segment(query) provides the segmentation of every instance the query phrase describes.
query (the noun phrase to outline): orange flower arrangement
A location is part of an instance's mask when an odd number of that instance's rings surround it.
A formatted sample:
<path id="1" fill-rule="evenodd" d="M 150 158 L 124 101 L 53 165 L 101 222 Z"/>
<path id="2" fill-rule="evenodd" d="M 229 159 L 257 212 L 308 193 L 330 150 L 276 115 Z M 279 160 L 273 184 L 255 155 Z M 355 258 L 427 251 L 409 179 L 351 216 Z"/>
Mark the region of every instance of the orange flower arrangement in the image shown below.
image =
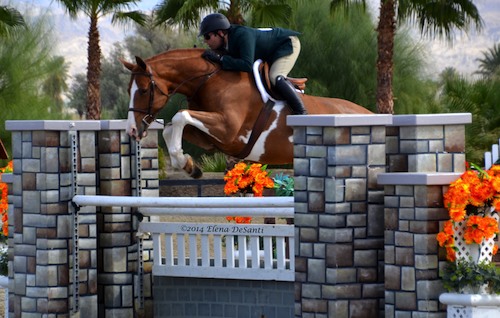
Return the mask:
<path id="1" fill-rule="evenodd" d="M 492 216 L 495 212 L 500 211 L 500 165 L 494 165 L 490 169 L 485 171 L 474 165 L 475 170 L 467 169 L 459 179 L 450 184 L 448 191 L 444 194 L 444 204 L 448 211 L 450 216 L 450 220 L 445 222 L 443 231 L 437 234 L 437 238 L 439 245 L 446 248 L 447 254 L 447 259 L 453 263 L 456 259 L 456 249 L 454 239 L 454 225 L 459 222 L 465 222 L 465 230 L 463 234 L 463 238 L 466 244 L 480 244 L 485 240 L 495 237 L 499 232 L 497 219 Z M 492 253 L 496 254 L 499 247 L 495 244 Z"/>
<path id="2" fill-rule="evenodd" d="M 248 164 L 239 161 L 234 167 L 234 168 L 227 172 L 224 178 L 225 183 L 224 192 L 227 195 L 231 195 L 239 193 L 242 194 L 252 194 L 256 197 L 262 197 L 264 188 L 274 188 L 274 183 L 273 179 L 269 177 L 268 171 L 266 171 L 267 165 L 257 164 L 258 163 Z M 233 221 L 237 223 L 251 223 L 252 218 L 247 216 L 229 216 L 225 218 L 230 222 Z"/>
<path id="3" fill-rule="evenodd" d="M 226 219 L 229 222 L 234 221 L 235 223 L 242 224 L 247 224 L 251 223 L 252 219 L 252 217 L 246 216 L 227 216 Z"/>
<path id="4" fill-rule="evenodd" d="M 269 177 L 269 173 L 266 171 L 267 165 L 257 164 L 258 163 L 248 164 L 241 162 L 234 166 L 234 168 L 227 172 L 224 178 L 225 183 L 224 192 L 227 196 L 238 193 L 252 193 L 257 197 L 262 196 L 264 188 L 274 188 L 274 183 L 273 179 Z"/>
<path id="5" fill-rule="evenodd" d="M 8 236 L 8 189 L 7 184 L 0 182 L 0 212 L 2 224 L 2 232 L 4 236 Z M 5 168 L 0 168 L 0 175 L 4 173 L 11 173 L 13 170 L 13 161 L 10 161 L 7 166 L 3 167 Z"/>

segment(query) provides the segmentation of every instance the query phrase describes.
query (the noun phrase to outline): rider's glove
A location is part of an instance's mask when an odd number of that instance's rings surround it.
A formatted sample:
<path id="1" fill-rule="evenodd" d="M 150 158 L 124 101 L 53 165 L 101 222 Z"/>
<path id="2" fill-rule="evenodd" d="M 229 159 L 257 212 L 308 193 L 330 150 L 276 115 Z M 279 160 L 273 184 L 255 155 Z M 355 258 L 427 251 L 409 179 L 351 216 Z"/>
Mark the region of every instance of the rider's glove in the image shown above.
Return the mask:
<path id="1" fill-rule="evenodd" d="M 206 50 L 202 55 L 202 57 L 212 62 L 220 64 L 222 63 L 222 56 L 215 52 L 211 50 Z"/>

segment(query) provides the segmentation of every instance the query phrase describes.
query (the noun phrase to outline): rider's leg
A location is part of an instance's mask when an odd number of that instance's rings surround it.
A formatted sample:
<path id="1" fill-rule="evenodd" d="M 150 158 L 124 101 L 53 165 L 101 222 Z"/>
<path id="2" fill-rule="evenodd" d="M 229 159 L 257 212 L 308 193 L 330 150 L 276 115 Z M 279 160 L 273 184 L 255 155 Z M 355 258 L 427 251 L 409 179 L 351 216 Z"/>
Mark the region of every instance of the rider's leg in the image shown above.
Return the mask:
<path id="1" fill-rule="evenodd" d="M 293 114 L 298 115 L 307 114 L 302 100 L 293 86 L 293 85 L 281 75 L 276 78 L 276 82 L 275 87 L 279 94 L 280 93 L 292 110 Z"/>
<path id="2" fill-rule="evenodd" d="M 293 114 L 307 114 L 302 100 L 293 86 L 286 78 L 288 74 L 292 69 L 297 59 L 300 52 L 300 42 L 297 36 L 291 36 L 290 38 L 293 50 L 292 54 L 277 59 L 271 66 L 269 73 L 270 80 L 278 92 L 287 102 L 287 103 L 292 110 Z"/>
<path id="3" fill-rule="evenodd" d="M 299 55 L 301 48 L 300 41 L 297 36 L 291 36 L 290 38 L 292 46 L 292 53 L 289 55 L 281 57 L 274 61 L 270 67 L 269 73 L 269 77 L 272 85 L 276 85 L 276 78 L 280 75 L 286 78 L 290 72 L 293 68 Z"/>

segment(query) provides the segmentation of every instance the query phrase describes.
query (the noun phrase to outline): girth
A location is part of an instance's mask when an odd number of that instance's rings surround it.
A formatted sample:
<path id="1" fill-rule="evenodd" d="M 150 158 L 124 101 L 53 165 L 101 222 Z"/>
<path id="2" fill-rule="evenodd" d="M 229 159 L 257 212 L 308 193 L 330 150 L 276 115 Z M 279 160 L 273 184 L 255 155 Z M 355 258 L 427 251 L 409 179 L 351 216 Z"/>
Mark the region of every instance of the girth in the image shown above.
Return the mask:
<path id="1" fill-rule="evenodd" d="M 242 151 L 235 156 L 243 159 L 249 155 L 255 144 L 258 139 L 262 133 L 271 113 L 272 109 L 275 104 L 273 100 L 269 99 L 261 110 L 254 125 L 249 139 Z M 266 90 L 270 96 L 278 100 L 282 98 L 273 92 L 271 87 L 272 87 L 269 76 L 269 64 L 265 63 L 261 63 L 259 66 L 259 73 L 261 80 L 264 84 Z M 303 92 L 305 88 L 305 84 L 308 78 L 293 78 L 287 77 L 287 81 L 288 79 L 295 87 L 295 88 Z"/>
<path id="2" fill-rule="evenodd" d="M 268 120 L 273 107 L 276 104 L 270 98 L 261 110 L 254 125 L 249 139 L 245 146 L 240 153 L 235 156 L 242 159 L 247 157 L 250 153 L 252 149 L 262 132 Z"/>

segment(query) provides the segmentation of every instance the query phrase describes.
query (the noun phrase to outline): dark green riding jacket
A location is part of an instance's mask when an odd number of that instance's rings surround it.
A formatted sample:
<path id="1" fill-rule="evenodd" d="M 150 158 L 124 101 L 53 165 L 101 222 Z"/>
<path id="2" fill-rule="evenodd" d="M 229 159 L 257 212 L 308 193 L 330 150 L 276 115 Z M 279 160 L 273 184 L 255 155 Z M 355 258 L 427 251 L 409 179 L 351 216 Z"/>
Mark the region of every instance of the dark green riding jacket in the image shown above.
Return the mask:
<path id="1" fill-rule="evenodd" d="M 262 29 L 256 29 L 238 25 L 232 25 L 228 32 L 228 54 L 223 56 L 222 63 L 222 70 L 252 72 L 252 64 L 258 59 L 260 59 L 271 64 L 277 59 L 284 56 L 289 55 L 293 52 L 290 36 L 298 36 L 298 32 L 282 28 Z"/>

